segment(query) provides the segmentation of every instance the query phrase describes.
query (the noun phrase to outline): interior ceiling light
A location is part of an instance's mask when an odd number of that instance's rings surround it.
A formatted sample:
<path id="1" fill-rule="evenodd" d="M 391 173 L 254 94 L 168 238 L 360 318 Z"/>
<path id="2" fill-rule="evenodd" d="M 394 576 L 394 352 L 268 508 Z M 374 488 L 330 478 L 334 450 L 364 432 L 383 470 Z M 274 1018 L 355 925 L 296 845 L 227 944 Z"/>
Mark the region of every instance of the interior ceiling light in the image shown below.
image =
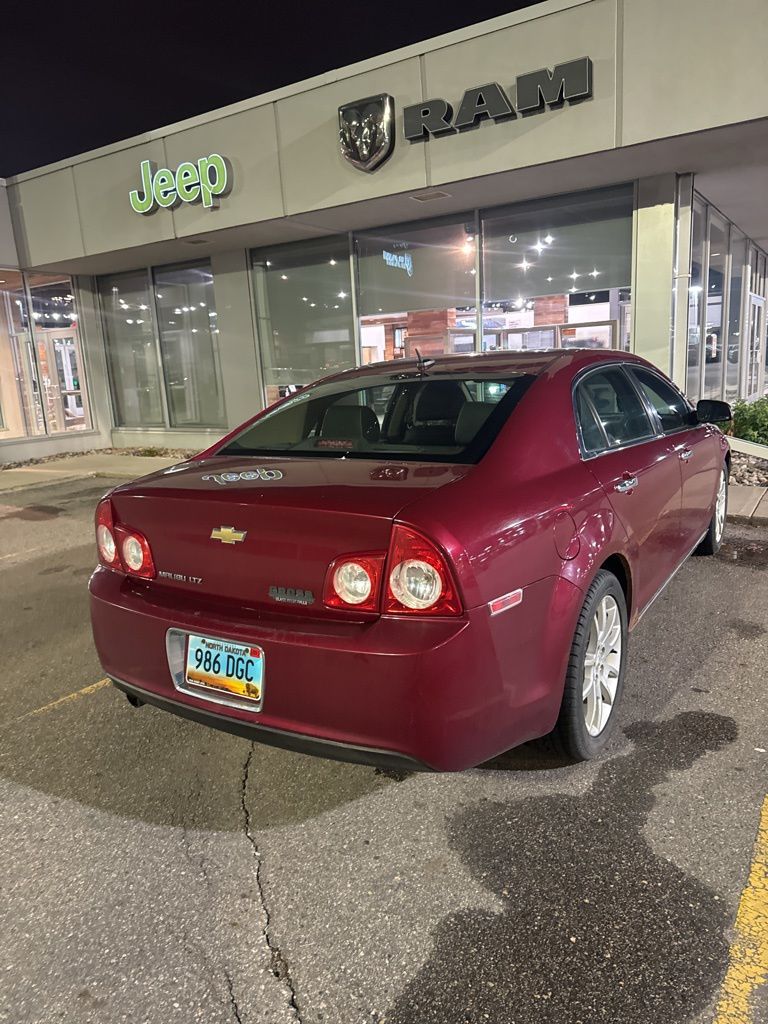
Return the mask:
<path id="1" fill-rule="evenodd" d="M 530 247 L 535 250 L 540 256 L 545 247 L 545 246 L 540 240 L 535 244 Z"/>
<path id="2" fill-rule="evenodd" d="M 575 270 L 569 275 L 568 275 L 573 281 L 577 280 L 580 275 Z"/>
<path id="3" fill-rule="evenodd" d="M 589 275 L 595 278 L 601 273 L 595 268 Z"/>
<path id="4" fill-rule="evenodd" d="M 334 266 L 338 263 L 337 262 L 335 259 L 331 258 L 329 261 L 329 265 Z"/>
<path id="5" fill-rule="evenodd" d="M 523 257 L 522 262 L 517 266 L 525 272 L 533 265 Z"/>
<path id="6" fill-rule="evenodd" d="M 547 245 L 551 245 L 553 243 L 554 239 L 554 238 L 551 234 L 547 234 L 544 239 L 544 241 Z"/>
<path id="7" fill-rule="evenodd" d="M 281 274 L 281 279 L 284 280 L 288 280 L 288 276 L 285 274 Z"/>

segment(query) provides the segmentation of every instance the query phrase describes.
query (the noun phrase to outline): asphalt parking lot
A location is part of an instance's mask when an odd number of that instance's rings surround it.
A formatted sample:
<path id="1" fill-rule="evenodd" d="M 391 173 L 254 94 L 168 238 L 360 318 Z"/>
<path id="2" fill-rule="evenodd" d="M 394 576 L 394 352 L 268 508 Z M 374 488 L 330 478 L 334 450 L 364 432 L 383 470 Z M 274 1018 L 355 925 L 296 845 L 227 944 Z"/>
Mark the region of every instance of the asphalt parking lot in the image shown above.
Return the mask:
<path id="1" fill-rule="evenodd" d="M 768 988 L 760 986 L 760 955 L 768 971 L 768 922 L 756 928 L 757 970 L 739 973 L 739 903 L 749 878 L 768 775 L 768 531 L 730 526 L 719 558 L 690 560 L 633 634 L 620 733 L 608 755 L 593 764 L 565 766 L 533 748 L 521 748 L 482 768 L 455 775 L 400 775 L 274 750 L 208 730 L 149 707 L 137 710 L 105 683 L 91 642 L 85 585 L 94 563 L 91 511 L 109 482 L 89 480 L 0 496 L 0 616 L 4 670 L 0 682 L 0 1019 L 5 1024 L 168 1024 L 172 1022 L 387 1024 L 597 1024 L 761 1024 L 768 1021 Z"/>

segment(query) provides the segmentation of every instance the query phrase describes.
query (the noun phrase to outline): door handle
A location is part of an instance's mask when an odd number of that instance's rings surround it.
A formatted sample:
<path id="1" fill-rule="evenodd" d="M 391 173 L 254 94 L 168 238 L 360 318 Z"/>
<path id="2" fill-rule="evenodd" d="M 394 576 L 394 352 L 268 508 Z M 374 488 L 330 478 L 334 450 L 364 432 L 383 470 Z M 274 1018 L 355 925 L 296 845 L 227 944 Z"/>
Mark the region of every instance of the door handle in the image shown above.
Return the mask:
<path id="1" fill-rule="evenodd" d="M 679 456 L 682 461 L 687 461 L 691 458 L 693 454 L 693 450 L 689 448 L 683 448 L 680 452 Z"/>
<path id="2" fill-rule="evenodd" d="M 632 491 L 638 484 L 638 480 L 637 476 L 633 476 L 624 479 L 614 485 L 614 490 L 621 493 L 626 493 Z"/>

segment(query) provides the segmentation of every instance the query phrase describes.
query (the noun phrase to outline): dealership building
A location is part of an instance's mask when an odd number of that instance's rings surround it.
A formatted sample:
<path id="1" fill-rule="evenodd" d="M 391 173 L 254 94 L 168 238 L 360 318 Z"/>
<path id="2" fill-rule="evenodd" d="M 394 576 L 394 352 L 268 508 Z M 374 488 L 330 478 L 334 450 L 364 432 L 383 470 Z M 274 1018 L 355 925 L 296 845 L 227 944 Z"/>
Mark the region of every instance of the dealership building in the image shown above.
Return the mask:
<path id="1" fill-rule="evenodd" d="M 644 356 L 668 373 L 691 398 L 757 399 L 768 392 L 766 253 L 768 244 L 768 4 L 761 0 L 548 0 L 534 6 L 0 182 L 0 462 L 108 446 L 201 447 L 279 396 L 339 368 L 411 355 L 564 347 L 622 348 Z"/>

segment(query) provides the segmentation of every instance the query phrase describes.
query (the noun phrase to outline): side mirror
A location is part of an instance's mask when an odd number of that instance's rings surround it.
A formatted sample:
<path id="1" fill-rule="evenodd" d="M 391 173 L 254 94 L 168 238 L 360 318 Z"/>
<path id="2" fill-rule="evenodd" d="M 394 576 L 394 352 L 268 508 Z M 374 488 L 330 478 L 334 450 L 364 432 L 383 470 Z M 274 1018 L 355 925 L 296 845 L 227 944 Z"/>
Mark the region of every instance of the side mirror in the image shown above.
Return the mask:
<path id="1" fill-rule="evenodd" d="M 709 400 L 703 399 L 698 402 L 696 408 L 696 415 L 699 423 L 712 423 L 716 424 L 724 422 L 730 422 L 733 418 L 731 407 L 728 403 L 717 400 Z"/>

